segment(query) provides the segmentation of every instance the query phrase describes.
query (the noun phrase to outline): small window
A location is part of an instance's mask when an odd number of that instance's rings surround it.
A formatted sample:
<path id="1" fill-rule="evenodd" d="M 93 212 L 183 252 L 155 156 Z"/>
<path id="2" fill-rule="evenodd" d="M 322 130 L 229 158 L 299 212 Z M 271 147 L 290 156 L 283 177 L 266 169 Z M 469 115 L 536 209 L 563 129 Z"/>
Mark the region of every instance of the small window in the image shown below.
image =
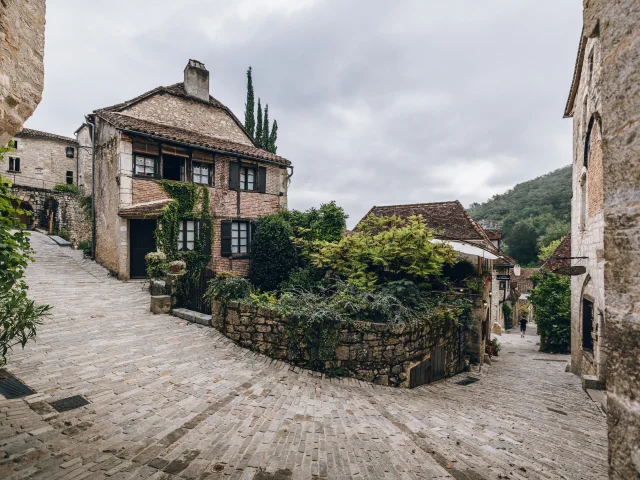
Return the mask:
<path id="1" fill-rule="evenodd" d="M 185 181 L 185 159 L 182 157 L 163 153 L 162 158 L 162 178 L 164 179 L 178 181 Z"/>
<path id="2" fill-rule="evenodd" d="M 212 173 L 213 167 L 211 164 L 198 162 L 193 162 L 193 183 L 197 184 L 208 185 L 212 185 Z"/>
<path id="3" fill-rule="evenodd" d="M 20 172 L 20 158 L 13 157 L 9 157 L 9 171 L 18 172 Z"/>
<path id="4" fill-rule="evenodd" d="M 135 154 L 135 169 L 134 173 L 138 176 L 143 176 L 156 177 L 156 170 L 157 158 L 155 157 Z"/>
<path id="5" fill-rule="evenodd" d="M 194 250 L 195 246 L 195 242 L 198 236 L 199 228 L 199 220 L 184 220 L 179 223 L 178 242 L 178 251 L 189 251 Z"/>
<path id="6" fill-rule="evenodd" d="M 69 184 L 73 184 L 73 172 L 71 171 L 66 171 L 66 183 Z"/>
<path id="7" fill-rule="evenodd" d="M 240 189 L 245 190 L 251 191 L 255 190 L 256 181 L 255 168 L 247 167 L 240 167 Z"/>
<path id="8" fill-rule="evenodd" d="M 232 224 L 232 232 L 231 251 L 233 254 L 240 253 L 248 253 L 249 249 L 250 239 L 250 229 L 249 222 L 241 222 L 233 221 Z"/>

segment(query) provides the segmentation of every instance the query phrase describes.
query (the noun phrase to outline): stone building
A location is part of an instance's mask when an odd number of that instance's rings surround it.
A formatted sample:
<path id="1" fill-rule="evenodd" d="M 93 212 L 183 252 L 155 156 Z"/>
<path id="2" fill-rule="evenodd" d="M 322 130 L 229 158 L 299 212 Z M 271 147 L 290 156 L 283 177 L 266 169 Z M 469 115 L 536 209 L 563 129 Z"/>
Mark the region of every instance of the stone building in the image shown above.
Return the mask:
<path id="1" fill-rule="evenodd" d="M 595 248 L 595 263 L 590 255 L 587 269 L 602 262 L 605 271 L 603 284 L 605 309 L 603 323 L 606 346 L 606 375 L 609 452 L 609 476 L 613 479 L 640 478 L 640 307 L 640 282 L 638 276 L 640 269 L 640 124 L 640 96 L 637 89 L 640 84 L 640 6 L 636 0 L 584 0 L 583 29 L 571 93 L 566 114 L 574 117 L 574 170 L 582 162 L 587 171 L 585 212 L 578 210 L 572 226 L 572 238 L 582 222 L 596 221 L 589 215 L 603 208 L 603 228 L 599 231 L 603 238 L 603 252 Z M 586 96 L 587 109 L 578 113 L 579 104 L 584 102 L 585 87 L 591 87 Z M 590 170 L 599 168 L 602 173 L 593 182 Z M 574 184 L 574 191 L 582 194 L 581 185 Z M 582 243 L 572 239 L 572 248 Z M 589 196 L 595 189 L 595 200 Z M 578 252 L 573 250 L 571 256 L 579 256 Z M 577 281 L 571 288 L 581 287 Z"/>
<path id="2" fill-rule="evenodd" d="M 96 260 L 124 279 L 145 277 L 145 254 L 156 250 L 155 232 L 158 218 L 172 199 L 159 181 L 167 181 L 208 186 L 214 228 L 211 267 L 218 271 L 231 271 L 243 274 L 248 273 L 252 224 L 257 217 L 276 212 L 287 205 L 290 162 L 257 146 L 235 115 L 225 106 L 209 94 L 209 73 L 201 62 L 190 60 L 184 71 L 184 81 L 167 87 L 158 87 L 128 101 L 95 111 L 89 118 L 91 127 L 95 126 L 95 157 Z M 200 218 L 181 221 L 182 241 L 177 246 L 183 250 L 194 249 L 194 236 L 199 235 Z M 82 129 L 78 131 L 78 139 L 83 146 L 89 137 Z"/>
<path id="3" fill-rule="evenodd" d="M 13 184 L 52 190 L 55 185 L 62 184 L 77 185 L 79 168 L 78 145 L 75 139 L 54 134 L 25 128 L 20 131 L 13 139 L 15 149 L 5 154 L 5 162 L 3 175 L 11 180 Z"/>
<path id="4" fill-rule="evenodd" d="M 577 60 L 569 97 L 564 116 L 573 118 L 573 184 L 571 237 L 572 266 L 585 266 L 584 274 L 572 276 L 571 300 L 572 310 L 572 372 L 583 377 L 584 381 L 590 382 L 590 388 L 597 386 L 604 388 L 606 381 L 606 341 L 604 329 L 605 301 L 604 270 L 604 209 L 601 98 L 602 51 L 599 37 L 583 35 L 580 42 Z"/>
<path id="5" fill-rule="evenodd" d="M 0 145 L 6 145 L 14 134 L 20 130 L 25 120 L 29 118 L 41 100 L 44 78 L 44 64 L 45 0 L 3 0 L 0 15 Z"/>

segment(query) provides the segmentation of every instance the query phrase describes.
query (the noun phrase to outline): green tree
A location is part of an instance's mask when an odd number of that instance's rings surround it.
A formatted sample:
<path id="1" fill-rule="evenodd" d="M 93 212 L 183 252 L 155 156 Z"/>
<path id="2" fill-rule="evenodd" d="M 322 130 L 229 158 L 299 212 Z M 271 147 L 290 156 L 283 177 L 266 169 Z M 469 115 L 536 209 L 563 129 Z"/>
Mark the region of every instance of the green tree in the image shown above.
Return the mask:
<path id="1" fill-rule="evenodd" d="M 47 305 L 37 305 L 27 297 L 28 287 L 23 278 L 28 262 L 33 260 L 33 251 L 30 245 L 29 235 L 18 217 L 26 212 L 15 206 L 18 202 L 11 194 L 11 185 L 9 180 L 0 175 L 0 330 L 0 365 L 4 365 L 6 361 L 6 356 L 13 346 L 20 345 L 24 348 L 28 340 L 36 336 L 36 327 L 41 324 L 51 307 Z M 3 154 L 11 149 L 5 148 L 0 148 L 0 161 L 4 162 Z"/>
<path id="2" fill-rule="evenodd" d="M 276 143 L 277 139 L 277 135 L 278 125 L 276 120 L 274 118 L 273 124 L 269 138 L 269 140 L 267 148 L 268 151 L 275 154 L 277 151 L 277 147 Z"/>
<path id="3" fill-rule="evenodd" d="M 253 137 L 255 134 L 255 115 L 254 111 L 255 107 L 254 102 L 254 92 L 252 82 L 252 69 L 250 66 L 247 71 L 247 97 L 245 107 L 245 128 L 249 134 Z"/>
<path id="4" fill-rule="evenodd" d="M 533 263 L 537 258 L 537 232 L 531 221 L 520 221 L 515 224 L 508 237 L 504 238 L 507 248 L 507 252 L 521 264 L 526 265 Z"/>
<path id="5" fill-rule="evenodd" d="M 263 140 L 262 141 L 263 127 L 263 119 L 261 103 L 260 98 L 258 99 L 257 114 L 257 119 L 256 124 L 255 135 L 254 140 L 258 146 L 262 146 Z"/>
<path id="6" fill-rule="evenodd" d="M 541 262 L 546 261 L 555 251 L 562 241 L 562 239 L 554 240 L 547 245 L 540 248 L 539 254 L 539 258 Z"/>
<path id="7" fill-rule="evenodd" d="M 346 228 L 346 220 L 348 217 L 343 208 L 338 206 L 335 201 L 332 201 L 321 205 L 319 209 L 313 207 L 303 212 L 295 210 L 284 210 L 280 213 L 293 228 L 295 237 L 310 241 L 321 240 L 319 241 L 335 242 L 339 241 Z"/>
<path id="8" fill-rule="evenodd" d="M 294 232 L 292 228 L 280 214 L 262 216 L 257 222 L 251 245 L 251 256 L 250 279 L 253 285 L 265 291 L 276 290 L 283 281 L 287 279 L 298 263 L 298 253 L 292 241 Z"/>
<path id="9" fill-rule="evenodd" d="M 569 277 L 547 272 L 531 276 L 533 287 L 530 293 L 529 300 L 534 308 L 534 316 L 540 338 L 540 350 L 545 352 L 560 353 L 569 353 L 571 343 L 571 287 Z"/>
<path id="10" fill-rule="evenodd" d="M 268 144 L 270 137 L 269 126 L 268 107 L 267 103 L 264 110 L 263 127 L 263 131 L 261 137 L 261 142 L 262 140 L 261 147 L 267 149 L 268 149 Z"/>
<path id="11" fill-rule="evenodd" d="M 404 219 L 397 217 L 380 217 L 370 214 L 351 235 L 342 237 L 336 242 L 296 240 L 296 243 L 302 246 L 316 268 L 328 268 L 354 285 L 371 290 L 382 282 L 404 279 L 423 282 L 434 276 L 440 276 L 444 264 L 453 264 L 458 259 L 453 249 L 445 243 L 440 242 L 434 243 L 432 233 L 425 225 L 421 216 L 414 216 Z"/>

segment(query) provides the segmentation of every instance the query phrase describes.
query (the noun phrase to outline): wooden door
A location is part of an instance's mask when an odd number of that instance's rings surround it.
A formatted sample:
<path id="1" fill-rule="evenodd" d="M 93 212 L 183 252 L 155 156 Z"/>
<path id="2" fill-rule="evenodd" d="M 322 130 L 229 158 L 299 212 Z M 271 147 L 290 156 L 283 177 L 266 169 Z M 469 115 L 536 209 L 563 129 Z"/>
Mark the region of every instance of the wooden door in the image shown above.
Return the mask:
<path id="1" fill-rule="evenodd" d="M 431 354 L 431 381 L 435 381 L 444 378 L 445 349 L 444 345 L 436 348 Z"/>
<path id="2" fill-rule="evenodd" d="M 413 367 L 410 371 L 410 383 L 409 388 L 413 388 L 429 383 L 431 380 L 431 358 L 428 358 L 419 364 Z"/>
<path id="3" fill-rule="evenodd" d="M 154 234 L 156 227 L 156 220 L 130 220 L 130 278 L 146 278 L 146 264 L 145 257 L 147 254 L 156 250 L 156 244 Z"/>

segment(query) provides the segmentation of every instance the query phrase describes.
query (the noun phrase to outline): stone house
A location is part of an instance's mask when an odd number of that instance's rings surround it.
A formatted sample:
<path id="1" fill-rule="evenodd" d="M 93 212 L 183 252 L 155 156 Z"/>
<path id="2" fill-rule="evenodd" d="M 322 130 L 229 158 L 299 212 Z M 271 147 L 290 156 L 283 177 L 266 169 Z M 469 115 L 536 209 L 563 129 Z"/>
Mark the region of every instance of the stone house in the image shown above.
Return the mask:
<path id="1" fill-rule="evenodd" d="M 599 379 L 605 366 L 609 451 L 609 479 L 639 478 L 640 474 L 640 335 L 640 282 L 637 275 L 640 270 L 640 153 L 640 96 L 637 89 L 640 84 L 640 30 L 640 11 L 637 1 L 584 0 L 583 27 L 571 92 L 565 115 L 574 117 L 574 204 L 572 234 L 572 256 L 588 255 L 587 270 L 582 285 L 578 279 L 572 284 L 573 293 L 579 301 L 588 273 L 595 286 L 603 285 L 605 306 L 604 319 L 598 318 L 599 311 L 595 310 L 594 324 L 605 328 L 592 333 L 595 350 L 594 365 Z M 603 266 L 605 283 L 597 285 L 594 279 Z M 577 178 L 586 180 L 585 191 L 586 201 L 575 193 L 583 193 L 583 184 L 576 184 Z M 588 233 L 599 220 L 604 226 L 592 234 Z M 578 344 L 583 340 L 582 332 L 572 331 Z M 596 287 L 588 295 L 601 294 Z M 574 239 L 575 234 L 591 239 Z M 577 316 L 576 323 L 581 327 L 581 317 Z M 583 222 L 585 233 L 580 231 Z"/>
<path id="2" fill-rule="evenodd" d="M 15 150 L 6 153 L 3 175 L 11 180 L 13 184 L 52 190 L 55 185 L 62 184 L 77 185 L 79 167 L 78 144 L 75 139 L 41 131 L 23 128 L 13 139 Z"/>
<path id="3" fill-rule="evenodd" d="M 497 322 L 504 326 L 500 304 L 507 299 L 509 280 L 499 280 L 498 275 L 508 276 L 510 268 L 514 266 L 514 261 L 497 249 L 482 227 L 471 218 L 459 201 L 429 203 L 383 206 L 374 206 L 363 218 L 372 213 L 378 216 L 395 216 L 406 218 L 415 215 L 422 215 L 423 221 L 434 233 L 434 238 L 441 241 L 446 241 L 457 251 L 459 256 L 473 265 L 475 274 L 488 274 L 490 278 L 485 286 L 481 301 L 482 306 L 477 315 L 483 319 L 477 330 L 474 345 L 469 349 L 474 352 L 471 362 L 482 362 L 485 342 L 490 339 L 493 324 Z"/>
<path id="4" fill-rule="evenodd" d="M 606 383 L 606 363 L 607 352 L 604 323 L 605 307 L 604 268 L 605 261 L 604 248 L 604 207 L 601 102 L 600 86 L 602 70 L 602 54 L 599 36 L 582 35 L 569 97 L 565 110 L 565 117 L 573 117 L 573 167 L 572 182 L 573 188 L 571 238 L 571 266 L 585 266 L 583 274 L 572 275 L 571 281 L 572 327 L 572 372 L 583 377 L 594 378 L 602 389 Z"/>
<path id="5" fill-rule="evenodd" d="M 186 183 L 206 186 L 209 190 L 211 214 L 214 229 L 210 269 L 248 274 L 252 226 L 254 219 L 286 207 L 291 164 L 288 160 L 258 147 L 236 116 L 224 105 L 209 94 L 209 73 L 201 62 L 190 60 L 184 71 L 184 81 L 167 87 L 161 86 L 125 102 L 95 111 L 89 117 L 88 128 L 95 128 L 95 158 L 96 260 L 123 279 L 145 277 L 145 254 L 156 250 L 155 232 L 158 217 L 172 200 L 159 181 Z M 179 250 L 191 250 L 203 224 L 198 218 L 181 222 Z M 82 142 L 91 137 L 80 128 L 78 138 Z"/>

